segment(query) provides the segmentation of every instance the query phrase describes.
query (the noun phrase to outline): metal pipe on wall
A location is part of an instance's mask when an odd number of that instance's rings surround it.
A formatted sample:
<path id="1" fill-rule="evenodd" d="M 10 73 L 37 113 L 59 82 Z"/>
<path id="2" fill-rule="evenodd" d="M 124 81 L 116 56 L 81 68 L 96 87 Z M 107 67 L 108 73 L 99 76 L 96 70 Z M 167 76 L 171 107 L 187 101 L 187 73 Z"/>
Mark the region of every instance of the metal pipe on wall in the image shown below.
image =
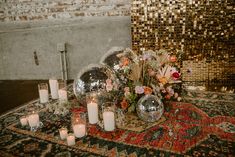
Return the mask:
<path id="1" fill-rule="evenodd" d="M 63 59 L 63 51 L 60 52 L 60 56 L 61 70 L 61 76 L 63 81 L 65 77 L 64 76 L 64 68 L 63 64 L 64 66 Z"/>
<path id="2" fill-rule="evenodd" d="M 67 57 L 66 52 L 67 54 L 66 48 L 66 44 L 64 43 L 58 43 L 57 45 L 57 49 L 60 53 L 60 57 L 61 69 L 61 74 L 62 80 L 66 80 L 67 82 L 68 78 L 68 72 L 67 61 Z"/>
<path id="3" fill-rule="evenodd" d="M 64 62 L 64 80 L 68 80 L 68 73 L 67 60 L 67 53 L 66 48 L 63 54 Z"/>

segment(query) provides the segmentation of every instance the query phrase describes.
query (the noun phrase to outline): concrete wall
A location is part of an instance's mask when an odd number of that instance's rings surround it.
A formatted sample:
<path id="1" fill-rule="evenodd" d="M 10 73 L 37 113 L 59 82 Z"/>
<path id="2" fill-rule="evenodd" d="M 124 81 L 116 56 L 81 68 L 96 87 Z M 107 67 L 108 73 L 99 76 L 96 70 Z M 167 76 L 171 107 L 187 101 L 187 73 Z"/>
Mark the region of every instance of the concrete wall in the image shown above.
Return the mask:
<path id="1" fill-rule="evenodd" d="M 35 0 L 0 0 L 0 80 L 29 79 L 47 79 L 53 76 L 61 78 L 60 63 L 60 55 L 57 50 L 57 43 L 61 43 L 65 42 L 67 46 L 69 73 L 69 79 L 75 78 L 77 73 L 85 66 L 91 63 L 98 63 L 101 56 L 114 46 L 131 47 L 131 34 L 130 1 L 120 0 Z M 35 65 L 34 52 L 36 52 L 39 64 Z"/>
<path id="2" fill-rule="evenodd" d="M 103 54 L 107 52 L 111 48 L 115 46 L 130 47 L 131 43 L 130 26 L 130 17 L 88 17 L 74 20 L 52 21 L 45 21 L 35 22 L 33 26 L 27 23 L 11 26 L 13 25 L 1 24 L 1 30 L 3 30 L 0 34 L 0 80 L 9 79 L 46 79 L 52 76 L 60 77 L 60 55 L 57 50 L 57 43 L 61 43 L 65 42 L 67 44 L 67 48 L 69 72 L 69 78 L 73 79 L 81 68 L 91 63 L 97 63 Z M 36 51 L 39 63 L 39 65 L 35 65 L 34 55 L 34 51 Z"/>

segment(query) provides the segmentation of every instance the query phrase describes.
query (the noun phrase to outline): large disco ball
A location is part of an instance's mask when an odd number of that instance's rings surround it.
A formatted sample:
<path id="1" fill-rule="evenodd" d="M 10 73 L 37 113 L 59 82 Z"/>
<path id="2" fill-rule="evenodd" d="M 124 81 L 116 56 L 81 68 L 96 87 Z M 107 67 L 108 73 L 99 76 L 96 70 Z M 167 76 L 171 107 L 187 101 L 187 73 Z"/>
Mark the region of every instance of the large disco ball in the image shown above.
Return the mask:
<path id="1" fill-rule="evenodd" d="M 127 48 L 125 49 L 121 47 L 114 47 L 110 49 L 107 53 L 103 55 L 100 61 L 100 63 L 106 65 L 112 69 L 113 71 L 118 72 L 121 68 L 119 67 L 120 61 L 121 58 L 125 56 L 126 57 L 130 59 L 130 60 L 134 60 L 137 59 L 137 56 L 131 49 Z"/>
<path id="2" fill-rule="evenodd" d="M 122 55 L 124 52 L 124 48 L 120 47 L 114 47 L 110 49 L 107 53 L 103 55 L 100 61 L 100 63 L 108 66 L 112 69 L 116 71 L 115 66 L 118 66 L 120 61 L 120 57 L 119 59 L 118 55 Z"/>
<path id="3" fill-rule="evenodd" d="M 146 95 L 142 97 L 141 97 L 138 102 L 136 107 L 137 113 L 140 119 L 147 122 L 154 122 L 160 119 L 164 111 L 164 106 L 160 98 L 154 95 Z"/>
<path id="4" fill-rule="evenodd" d="M 78 100 L 81 104 L 85 104 L 86 96 L 87 94 L 92 92 L 101 93 L 106 91 L 106 81 L 107 79 L 111 79 L 113 83 L 117 84 L 118 85 L 119 84 L 115 74 L 110 68 L 104 65 L 96 64 L 92 64 L 90 65 L 89 65 L 79 72 L 78 76 L 77 77 L 74 81 L 74 83 L 73 87 L 74 93 L 78 99 Z"/>

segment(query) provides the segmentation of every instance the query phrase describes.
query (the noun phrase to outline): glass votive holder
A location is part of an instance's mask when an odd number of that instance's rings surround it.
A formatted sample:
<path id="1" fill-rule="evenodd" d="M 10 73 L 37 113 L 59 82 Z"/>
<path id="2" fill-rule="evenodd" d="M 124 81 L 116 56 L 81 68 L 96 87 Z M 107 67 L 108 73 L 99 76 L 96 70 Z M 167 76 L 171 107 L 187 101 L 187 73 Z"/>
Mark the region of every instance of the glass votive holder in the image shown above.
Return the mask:
<path id="1" fill-rule="evenodd" d="M 87 93 L 86 96 L 87 109 L 88 115 L 88 119 L 90 124 L 96 124 L 98 121 L 98 109 L 99 111 L 98 107 L 97 94 L 98 93 L 93 92 Z"/>
<path id="2" fill-rule="evenodd" d="M 65 140 L 66 139 L 68 135 L 68 131 L 67 128 L 62 127 L 62 128 L 59 129 L 59 132 L 61 140 Z"/>
<path id="3" fill-rule="evenodd" d="M 65 81 L 61 80 L 59 80 L 58 85 L 58 90 L 59 102 L 62 103 L 67 103 L 68 102 L 67 91 L 67 85 Z"/>
<path id="4" fill-rule="evenodd" d="M 126 124 L 125 115 L 123 110 L 121 109 L 117 109 L 115 113 L 116 113 L 116 120 L 115 118 L 116 126 L 120 127 L 118 126 L 122 127 L 120 126 L 125 126 Z"/>
<path id="5" fill-rule="evenodd" d="M 67 145 L 70 146 L 75 145 L 75 138 L 74 134 L 70 133 L 70 135 L 69 133 L 66 139 L 67 141 Z"/>
<path id="6" fill-rule="evenodd" d="M 58 91 L 58 83 L 57 79 L 53 78 L 50 78 L 49 81 L 49 85 L 51 93 L 51 98 L 54 99 L 58 99 L 59 98 Z"/>
<path id="7" fill-rule="evenodd" d="M 38 85 L 39 97 L 40 103 L 45 104 L 43 103 L 47 103 L 49 99 L 48 88 L 48 84 L 46 83 L 39 83 Z"/>
<path id="8" fill-rule="evenodd" d="M 87 135 L 87 126 L 86 122 L 87 124 L 86 120 L 87 118 L 86 113 L 75 113 L 71 116 L 73 116 L 72 119 L 72 127 L 74 134 L 77 138 L 81 138 Z"/>
<path id="9" fill-rule="evenodd" d="M 30 130 L 33 131 L 37 131 L 38 129 L 39 128 L 43 125 L 41 121 L 40 123 L 39 114 L 34 110 L 30 110 L 32 111 L 29 111 L 27 118 L 28 123 L 30 127 Z"/>
<path id="10" fill-rule="evenodd" d="M 26 116 L 22 116 L 21 118 L 20 116 L 20 122 L 22 126 L 24 126 L 28 125 L 28 121 Z"/>
<path id="11" fill-rule="evenodd" d="M 116 127 L 114 126 L 116 126 L 115 119 L 115 107 L 114 103 L 110 102 L 107 102 L 103 104 L 102 107 L 102 115 L 104 126 L 104 130 L 107 131 L 114 131 Z"/>

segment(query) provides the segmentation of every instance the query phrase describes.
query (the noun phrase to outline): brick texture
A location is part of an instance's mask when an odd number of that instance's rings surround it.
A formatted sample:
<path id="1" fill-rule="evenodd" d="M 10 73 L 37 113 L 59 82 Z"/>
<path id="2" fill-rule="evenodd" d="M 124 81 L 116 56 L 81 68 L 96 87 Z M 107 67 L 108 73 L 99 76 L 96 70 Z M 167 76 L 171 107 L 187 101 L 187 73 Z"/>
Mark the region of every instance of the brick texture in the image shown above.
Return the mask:
<path id="1" fill-rule="evenodd" d="M 50 19 L 73 18 L 80 16 L 130 16 L 130 0 L 52 0 L 54 1 L 48 0 L 0 0 L 0 22 L 21 21 L 28 21 L 37 20 Z"/>

